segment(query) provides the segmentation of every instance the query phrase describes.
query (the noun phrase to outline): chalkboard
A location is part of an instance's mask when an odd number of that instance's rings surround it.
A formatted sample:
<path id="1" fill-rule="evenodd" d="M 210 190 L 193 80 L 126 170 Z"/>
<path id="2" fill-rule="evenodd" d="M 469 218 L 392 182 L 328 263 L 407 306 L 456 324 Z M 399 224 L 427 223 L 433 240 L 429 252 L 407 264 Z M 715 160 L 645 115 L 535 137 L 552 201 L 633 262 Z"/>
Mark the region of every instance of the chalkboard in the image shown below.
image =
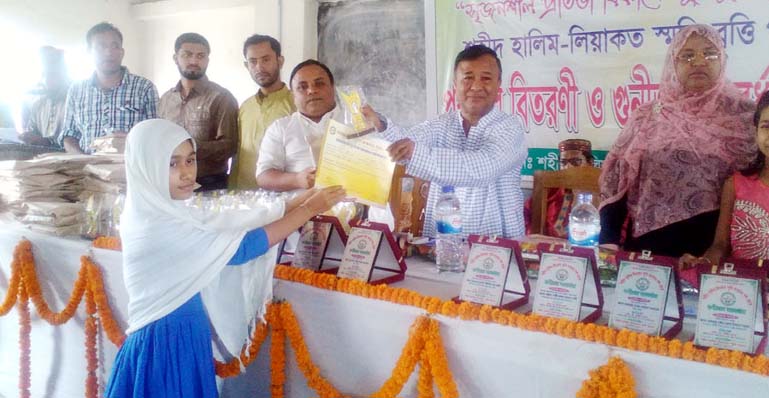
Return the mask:
<path id="1" fill-rule="evenodd" d="M 426 103 L 424 8 L 423 0 L 355 0 L 320 4 L 318 12 L 318 59 L 330 67 L 334 75 L 336 85 L 356 85 L 361 86 L 368 101 L 376 110 L 388 116 L 398 125 L 407 127 L 426 120 Z"/>

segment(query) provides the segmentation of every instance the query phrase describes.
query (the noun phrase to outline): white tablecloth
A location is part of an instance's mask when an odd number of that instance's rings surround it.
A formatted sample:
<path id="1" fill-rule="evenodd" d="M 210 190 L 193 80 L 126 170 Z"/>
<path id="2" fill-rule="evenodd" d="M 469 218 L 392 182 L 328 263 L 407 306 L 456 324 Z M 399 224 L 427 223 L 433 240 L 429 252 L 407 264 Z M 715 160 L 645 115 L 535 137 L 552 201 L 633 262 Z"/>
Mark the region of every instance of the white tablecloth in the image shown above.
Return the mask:
<path id="1" fill-rule="evenodd" d="M 603 365 L 611 355 L 620 355 L 629 365 L 636 379 L 638 395 L 645 398 L 690 397 L 769 397 L 769 377 L 688 361 L 635 352 L 513 328 L 437 316 L 450 366 L 462 397 L 478 398 L 517 397 L 573 397 L 590 369 Z M 312 358 L 327 378 L 343 393 L 365 395 L 377 390 L 389 376 L 407 339 L 409 326 L 422 313 L 420 309 L 323 290 L 296 283 L 277 281 L 275 296 L 290 301 L 298 318 Z M 84 397 L 85 367 L 83 319 L 85 315 L 82 305 L 74 320 L 56 328 L 33 316 L 32 333 L 32 397 Z M 46 299 L 57 310 L 61 310 L 70 293 L 79 268 L 79 257 L 88 252 L 89 242 L 57 238 L 22 230 L 14 225 L 0 224 L 0 298 L 7 290 L 13 249 L 23 235 L 32 241 L 39 275 Z M 0 319 L 0 397 L 16 397 L 18 376 L 18 316 L 13 311 Z M 269 397 L 269 353 L 264 349 L 244 375 L 222 381 L 222 397 Z M 405 281 L 396 285 L 447 298 L 458 292 L 459 275 L 434 275 L 425 264 L 413 263 Z M 102 267 L 114 314 L 124 324 L 127 298 L 122 282 L 120 253 L 97 249 L 92 251 L 96 261 Z M 316 396 L 307 386 L 289 349 L 288 358 L 286 396 L 301 398 Z M 103 335 L 100 341 L 101 379 L 105 381 L 117 350 Z M 415 397 L 416 372 L 400 396 Z"/>

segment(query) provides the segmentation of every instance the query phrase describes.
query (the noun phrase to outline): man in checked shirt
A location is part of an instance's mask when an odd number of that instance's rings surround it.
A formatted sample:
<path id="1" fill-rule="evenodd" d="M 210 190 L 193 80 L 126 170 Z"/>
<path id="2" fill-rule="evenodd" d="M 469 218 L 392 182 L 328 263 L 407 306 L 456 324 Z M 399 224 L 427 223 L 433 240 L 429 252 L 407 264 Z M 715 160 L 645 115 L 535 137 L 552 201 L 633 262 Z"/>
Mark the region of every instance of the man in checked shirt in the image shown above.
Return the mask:
<path id="1" fill-rule="evenodd" d="M 517 118 L 496 109 L 495 104 L 501 84 L 501 62 L 494 51 L 482 45 L 473 45 L 457 54 L 454 65 L 454 83 L 461 110 L 446 113 L 433 120 L 427 121 L 406 130 L 400 129 L 368 107 L 363 108 L 364 115 L 380 131 L 382 136 L 393 143 L 388 149 L 393 160 L 406 165 L 406 173 L 431 182 L 425 213 L 424 235 L 435 237 L 434 208 L 443 186 L 454 186 L 460 202 L 463 221 L 463 234 L 495 235 L 510 238 L 522 237 L 525 233 L 523 215 L 523 196 L 520 186 L 520 172 L 527 155 L 527 148 L 524 138 L 524 130 Z"/>
<path id="2" fill-rule="evenodd" d="M 86 35 L 88 49 L 92 56 L 96 70 L 90 78 L 73 84 L 68 91 L 64 116 L 64 125 L 60 140 L 66 151 L 72 153 L 90 153 L 94 138 L 106 136 L 124 137 L 133 126 L 141 121 L 157 117 L 156 107 L 158 100 L 157 89 L 151 81 L 140 76 L 132 74 L 122 64 L 124 54 L 122 33 L 113 25 L 103 21 L 91 28 Z"/>

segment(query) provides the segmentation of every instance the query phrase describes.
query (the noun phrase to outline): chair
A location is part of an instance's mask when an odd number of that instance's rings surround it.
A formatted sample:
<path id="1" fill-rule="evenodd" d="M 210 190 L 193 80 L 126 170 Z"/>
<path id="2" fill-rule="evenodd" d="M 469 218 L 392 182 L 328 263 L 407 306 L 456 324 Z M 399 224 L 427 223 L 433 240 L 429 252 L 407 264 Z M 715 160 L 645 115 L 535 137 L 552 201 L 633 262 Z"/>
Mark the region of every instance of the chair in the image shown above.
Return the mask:
<path id="1" fill-rule="evenodd" d="M 414 236 L 421 236 L 423 228 L 424 218 L 423 210 L 426 204 L 426 194 L 428 189 L 425 185 L 429 186 L 429 182 L 413 177 L 414 181 L 411 194 L 411 201 L 410 206 L 403 207 L 401 196 L 402 196 L 402 177 L 410 177 L 405 172 L 405 166 L 397 165 L 394 171 L 391 187 L 389 202 L 390 207 L 395 220 L 395 232 L 407 231 L 411 232 Z M 410 215 L 404 213 L 405 209 L 409 211 Z"/>
<path id="2" fill-rule="evenodd" d="M 593 203 L 597 208 L 600 201 L 600 189 L 598 180 L 602 169 L 590 166 L 582 166 L 580 167 L 573 167 L 557 171 L 536 171 L 534 175 L 533 186 L 531 216 L 531 232 L 534 234 L 543 234 L 545 229 L 548 190 L 555 188 L 565 188 L 574 191 L 585 191 L 593 193 Z"/>

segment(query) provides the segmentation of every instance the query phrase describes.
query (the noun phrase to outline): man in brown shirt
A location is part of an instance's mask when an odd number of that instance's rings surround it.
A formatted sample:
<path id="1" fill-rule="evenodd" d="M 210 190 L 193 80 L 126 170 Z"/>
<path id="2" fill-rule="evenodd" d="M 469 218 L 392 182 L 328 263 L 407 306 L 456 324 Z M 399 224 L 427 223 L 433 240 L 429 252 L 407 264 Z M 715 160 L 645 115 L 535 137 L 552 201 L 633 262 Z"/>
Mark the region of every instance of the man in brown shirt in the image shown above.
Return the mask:
<path id="1" fill-rule="evenodd" d="M 228 160 L 236 153 L 238 145 L 238 107 L 236 99 L 228 90 L 209 80 L 206 76 L 206 70 L 209 61 L 210 47 L 208 42 L 203 36 L 196 33 L 185 33 L 176 38 L 174 60 L 179 70 L 181 77 L 177 85 L 162 95 L 159 104 L 159 116 L 172 121 L 184 127 L 195 140 L 197 147 L 198 176 L 197 181 L 201 186 L 200 191 L 227 189 Z"/>

